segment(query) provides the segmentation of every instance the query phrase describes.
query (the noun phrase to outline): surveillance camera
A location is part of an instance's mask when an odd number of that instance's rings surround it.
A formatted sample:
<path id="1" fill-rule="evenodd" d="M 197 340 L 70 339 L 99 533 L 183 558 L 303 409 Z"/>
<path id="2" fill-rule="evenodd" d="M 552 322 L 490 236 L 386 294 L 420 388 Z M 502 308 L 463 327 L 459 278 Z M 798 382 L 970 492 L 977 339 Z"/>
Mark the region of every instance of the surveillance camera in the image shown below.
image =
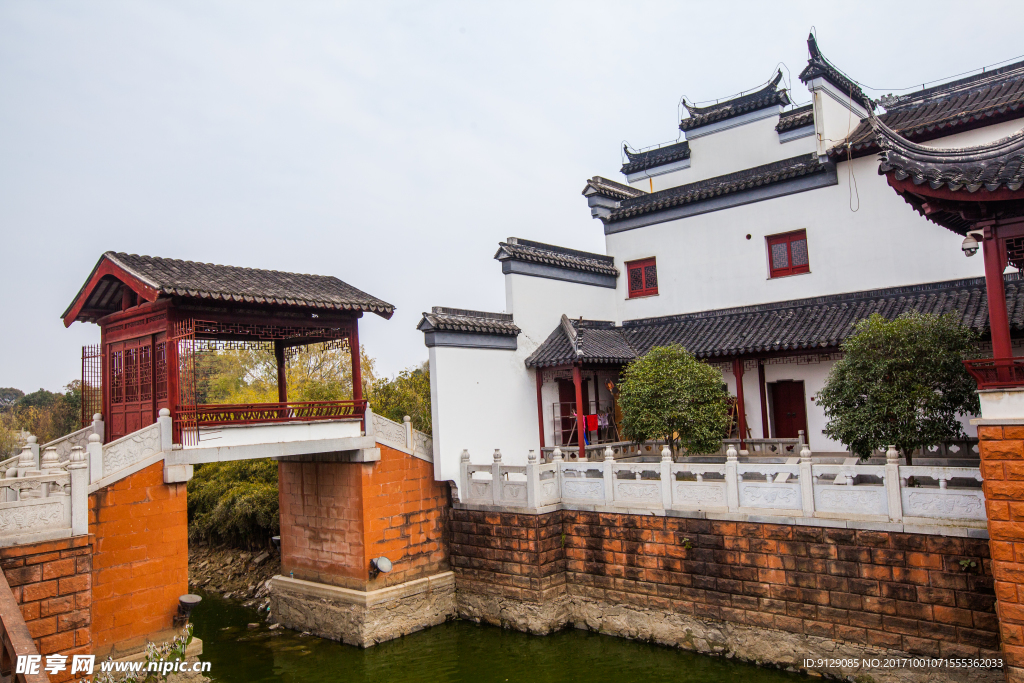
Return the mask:
<path id="1" fill-rule="evenodd" d="M 976 254 L 979 248 L 979 244 L 973 235 L 968 234 L 963 241 L 961 247 L 966 256 L 970 257 Z"/>

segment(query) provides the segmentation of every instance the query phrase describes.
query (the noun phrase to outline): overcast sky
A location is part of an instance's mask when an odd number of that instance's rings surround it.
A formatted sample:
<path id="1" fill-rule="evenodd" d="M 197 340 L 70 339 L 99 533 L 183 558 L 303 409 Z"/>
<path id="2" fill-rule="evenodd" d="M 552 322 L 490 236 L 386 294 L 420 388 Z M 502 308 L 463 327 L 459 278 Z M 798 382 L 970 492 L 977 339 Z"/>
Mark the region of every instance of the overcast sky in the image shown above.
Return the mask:
<path id="1" fill-rule="evenodd" d="M 428 357 L 415 323 L 432 304 L 497 311 L 505 306 L 500 265 L 492 259 L 500 239 L 515 236 L 603 252 L 603 233 L 580 194 L 586 178 L 598 174 L 619 180 L 621 141 L 640 147 L 676 139 L 678 98 L 698 101 L 724 97 L 766 81 L 779 61 L 789 67 L 797 103 L 810 98 L 796 77 L 806 61 L 806 35 L 813 25 L 825 56 L 856 79 L 885 92 L 991 64 L 1023 54 L 1024 3 L 909 2 L 511 2 L 52 2 L 0 0 L 0 229 L 3 279 L 0 294 L 0 386 L 57 390 L 80 375 L 80 346 L 100 340 L 98 326 L 78 323 L 66 330 L 59 318 L 104 250 L 335 276 L 397 306 L 394 318 L 363 317 L 361 341 L 388 376 Z"/>

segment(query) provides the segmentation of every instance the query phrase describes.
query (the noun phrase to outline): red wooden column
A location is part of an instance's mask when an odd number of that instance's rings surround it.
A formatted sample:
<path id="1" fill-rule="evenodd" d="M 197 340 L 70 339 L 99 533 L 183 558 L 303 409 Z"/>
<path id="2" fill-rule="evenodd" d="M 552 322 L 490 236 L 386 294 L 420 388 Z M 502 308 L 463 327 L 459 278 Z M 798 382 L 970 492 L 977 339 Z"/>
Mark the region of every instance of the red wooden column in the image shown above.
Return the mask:
<path id="1" fill-rule="evenodd" d="M 283 343 L 275 340 L 274 345 L 275 358 L 277 367 L 278 399 L 278 403 L 288 403 L 287 392 L 286 363 Z"/>
<path id="2" fill-rule="evenodd" d="M 543 409 L 542 394 L 543 372 L 541 368 L 535 367 L 538 416 L 539 438 L 540 447 L 545 448 L 545 435 Z"/>
<path id="3" fill-rule="evenodd" d="M 351 355 L 353 398 L 354 401 L 363 401 L 361 370 L 360 361 L 360 348 L 358 334 L 358 321 L 353 321 L 351 332 L 348 341 Z"/>
<path id="4" fill-rule="evenodd" d="M 743 388 L 743 363 L 739 358 L 733 360 L 733 371 L 736 381 L 737 415 L 738 426 L 739 428 L 740 450 L 745 449 L 746 425 L 746 421 Z"/>
<path id="5" fill-rule="evenodd" d="M 765 378 L 764 363 L 763 359 L 758 359 L 758 366 L 759 396 L 761 410 L 762 432 L 762 438 L 766 439 L 770 438 L 769 420 L 768 416 L 766 383 Z"/>
<path id="6" fill-rule="evenodd" d="M 983 246 L 987 299 L 994 359 L 1012 359 L 1012 354 L 1003 275 L 1004 265 L 999 242 L 997 226 L 985 227 Z"/>
<path id="7" fill-rule="evenodd" d="M 573 379 L 575 388 L 576 402 L 576 429 L 578 441 L 578 454 L 580 459 L 586 459 L 586 445 L 583 432 L 586 426 L 583 410 L 582 388 L 581 383 L 581 372 L 579 364 L 573 364 Z"/>

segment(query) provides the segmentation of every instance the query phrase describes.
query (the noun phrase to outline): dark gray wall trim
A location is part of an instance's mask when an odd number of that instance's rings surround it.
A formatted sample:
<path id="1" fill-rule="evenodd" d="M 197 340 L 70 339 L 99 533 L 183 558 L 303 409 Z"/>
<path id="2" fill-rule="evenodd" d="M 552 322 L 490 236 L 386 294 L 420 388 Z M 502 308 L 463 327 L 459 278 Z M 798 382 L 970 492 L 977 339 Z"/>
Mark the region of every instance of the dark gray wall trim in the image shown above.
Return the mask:
<path id="1" fill-rule="evenodd" d="M 614 289 L 616 285 L 616 276 L 606 274 L 572 270 L 551 265 L 523 261 L 505 260 L 502 263 L 502 274 L 516 274 L 558 280 L 587 285 L 610 288 Z"/>
<path id="2" fill-rule="evenodd" d="M 814 124 L 784 131 L 779 133 L 779 143 L 785 143 L 814 135 L 815 131 Z"/>
<path id="3" fill-rule="evenodd" d="M 838 185 L 837 170 L 834 166 L 824 172 L 725 195 L 683 205 L 604 225 L 605 234 L 612 234 L 707 213 L 772 199 L 811 190 Z"/>
<path id="4" fill-rule="evenodd" d="M 450 331 L 426 331 L 424 335 L 425 344 L 428 348 L 438 346 L 485 349 L 512 350 L 517 350 L 517 336 L 505 336 L 456 332 Z"/>

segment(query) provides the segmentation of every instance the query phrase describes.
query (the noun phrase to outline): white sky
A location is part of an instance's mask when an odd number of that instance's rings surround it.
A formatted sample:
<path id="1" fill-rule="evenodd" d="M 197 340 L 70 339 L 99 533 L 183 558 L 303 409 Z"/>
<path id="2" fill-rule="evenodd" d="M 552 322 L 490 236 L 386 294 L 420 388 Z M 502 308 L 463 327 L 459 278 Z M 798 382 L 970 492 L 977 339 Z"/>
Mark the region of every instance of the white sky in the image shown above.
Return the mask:
<path id="1" fill-rule="evenodd" d="M 427 351 L 415 324 L 431 304 L 499 311 L 505 306 L 500 264 L 492 259 L 499 240 L 515 236 L 603 252 L 603 233 L 580 194 L 586 178 L 598 173 L 617 180 L 622 139 L 638 147 L 676 139 L 679 96 L 699 101 L 728 96 L 766 81 L 779 61 L 789 66 L 798 103 L 809 98 L 796 77 L 806 61 L 805 37 L 813 24 L 825 56 L 852 76 L 884 92 L 998 62 L 1024 53 L 1024 2 L 895 2 L 428 2 L 52 2 L 0 0 L 0 386 L 57 390 L 80 375 L 80 346 L 99 341 L 99 327 L 78 323 L 65 330 L 59 318 L 104 250 L 336 276 L 397 306 L 393 320 L 364 316 L 361 339 L 386 375 L 426 359 Z"/>

